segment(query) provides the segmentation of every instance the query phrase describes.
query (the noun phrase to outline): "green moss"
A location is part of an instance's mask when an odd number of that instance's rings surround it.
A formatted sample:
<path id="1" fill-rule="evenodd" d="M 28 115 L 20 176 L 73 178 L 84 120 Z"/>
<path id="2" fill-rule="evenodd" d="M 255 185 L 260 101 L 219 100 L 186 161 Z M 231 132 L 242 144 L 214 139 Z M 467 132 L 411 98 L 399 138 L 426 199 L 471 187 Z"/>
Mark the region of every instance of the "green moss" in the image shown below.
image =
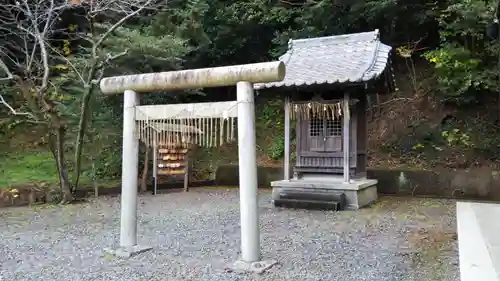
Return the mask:
<path id="1" fill-rule="evenodd" d="M 45 182 L 53 184 L 58 182 L 57 177 L 57 171 L 55 163 L 50 153 L 48 152 L 35 151 L 33 152 L 24 152 L 10 153 L 0 156 L 0 188 L 6 187 L 10 184 L 16 184 L 34 182 Z"/>
<path id="2" fill-rule="evenodd" d="M 13 152 L 0 155 L 0 188 L 4 188 L 14 184 L 25 184 L 37 182 L 44 182 L 53 185 L 59 184 L 57 168 L 54 160 L 50 152 L 40 151 L 30 151 L 28 152 Z M 98 181 L 99 185 L 104 188 L 109 187 L 114 187 L 119 186 L 120 178 L 103 181 Z M 80 183 L 84 186 L 90 186 L 92 182 L 90 176 L 83 172 Z"/>

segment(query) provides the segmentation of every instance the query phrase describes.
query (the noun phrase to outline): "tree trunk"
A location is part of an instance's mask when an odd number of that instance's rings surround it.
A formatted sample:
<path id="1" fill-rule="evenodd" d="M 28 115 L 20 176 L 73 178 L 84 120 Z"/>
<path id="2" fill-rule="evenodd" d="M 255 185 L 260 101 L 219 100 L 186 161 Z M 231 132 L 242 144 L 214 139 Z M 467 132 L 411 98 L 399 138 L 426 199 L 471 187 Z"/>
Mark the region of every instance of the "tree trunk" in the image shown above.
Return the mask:
<path id="1" fill-rule="evenodd" d="M 81 113 L 79 122 L 78 133 L 76 141 L 76 146 L 74 159 L 75 167 L 73 179 L 74 179 L 72 192 L 78 188 L 79 182 L 81 165 L 81 161 L 83 146 L 85 133 L 88 119 L 89 108 L 92 89 L 92 86 L 87 86 L 83 95 L 81 107 Z"/>
<path id="2" fill-rule="evenodd" d="M 146 145 L 146 147 L 144 159 L 144 165 L 143 169 L 142 174 L 140 189 L 143 193 L 147 192 L 147 182 L 149 166 L 149 145 Z"/>
<path id="3" fill-rule="evenodd" d="M 47 128 L 49 140 L 49 148 L 51 152 L 52 156 L 55 161 L 55 164 L 57 171 L 58 176 L 60 173 L 60 168 L 58 164 L 57 157 L 57 148 L 55 136 L 53 132 L 50 128 Z"/>
<path id="4" fill-rule="evenodd" d="M 89 116 L 92 93 L 94 86 L 92 82 L 96 73 L 97 63 L 94 57 L 91 62 L 90 69 L 87 77 L 87 81 L 85 85 L 84 84 L 85 90 L 82 99 L 80 117 L 77 137 L 76 142 L 76 146 L 74 158 L 75 165 L 74 176 L 74 182 L 72 192 L 78 188 L 79 182 L 81 165 L 81 161 L 83 146 L 84 138 L 88 121 Z"/>
<path id="5" fill-rule="evenodd" d="M 68 176 L 68 171 L 67 166 L 65 161 L 64 146 L 65 128 L 62 126 L 60 126 L 55 129 L 56 143 L 56 162 L 58 167 L 59 175 L 60 186 L 62 194 L 62 199 L 60 203 L 63 204 L 71 203 L 74 199 L 72 195 L 70 184 Z"/>

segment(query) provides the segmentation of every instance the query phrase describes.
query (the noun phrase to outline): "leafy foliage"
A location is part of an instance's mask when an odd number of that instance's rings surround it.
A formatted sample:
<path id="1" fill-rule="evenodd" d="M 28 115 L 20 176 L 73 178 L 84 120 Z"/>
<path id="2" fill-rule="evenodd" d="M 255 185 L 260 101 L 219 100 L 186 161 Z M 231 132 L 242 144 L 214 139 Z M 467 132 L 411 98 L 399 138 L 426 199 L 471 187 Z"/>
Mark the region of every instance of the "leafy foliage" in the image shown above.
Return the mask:
<path id="1" fill-rule="evenodd" d="M 499 90 L 498 78 L 499 64 L 499 41 L 491 41 L 485 35 L 488 24 L 492 23 L 495 15 L 495 2 L 479 0 L 474 1 L 462 0 L 453 2 L 441 11 L 438 17 L 441 44 L 437 49 L 427 52 L 424 56 L 429 62 L 434 63 L 437 71 L 439 88 L 445 96 L 459 102 L 475 100 L 478 92 Z"/>
<path id="2" fill-rule="evenodd" d="M 268 140 L 267 145 L 263 152 L 268 157 L 273 160 L 279 160 L 283 158 L 284 154 L 284 118 L 283 101 L 279 99 L 271 99 L 269 100 L 261 100 L 256 106 L 258 107 L 256 120 L 257 132 L 257 136 L 264 141 Z"/>
<path id="3" fill-rule="evenodd" d="M 437 78 L 441 91 L 450 96 L 458 97 L 459 98 L 469 93 L 471 88 L 480 89 L 485 87 L 487 85 L 483 81 L 483 71 L 481 61 L 481 59 L 474 57 L 470 50 L 452 43 L 446 43 L 448 44 L 443 44 L 441 48 L 425 53 L 425 57 L 432 63 L 434 63 L 439 78 Z"/>
<path id="4" fill-rule="evenodd" d="M 58 113 L 68 128 L 66 140 L 74 139 L 78 137 L 82 103 L 88 98 L 90 108 L 88 129 L 84 137 L 82 173 L 87 176 L 91 174 L 102 180 L 115 178 L 120 174 L 122 101 L 120 96 L 105 97 L 98 94 L 98 89 L 93 89 L 87 96 L 86 87 L 76 69 L 86 74 L 96 57 L 102 62 L 111 56 L 127 51 L 124 55 L 107 62 L 103 72 L 105 76 L 257 62 L 275 59 L 286 50 L 289 39 L 350 33 L 379 29 L 383 41 L 404 54 L 405 62 L 422 57 L 434 66 L 437 94 L 458 103 L 469 101 L 479 102 L 480 96 L 487 96 L 500 90 L 498 79 L 500 42 L 486 36 L 485 30 L 495 16 L 496 3 L 484 0 L 424 0 L 420 1 L 400 0 L 331 1 L 327 0 L 293 0 L 289 1 L 259 0 L 226 1 L 218 0 L 188 0 L 184 1 L 171 1 L 169 9 L 149 10 L 113 31 L 94 53 L 90 44 L 80 37 L 59 35 L 51 42 L 50 83 L 47 88 L 48 98 L 54 102 Z M 208 89 L 187 91 L 182 93 L 155 93 L 141 97 L 142 104 L 161 103 L 194 102 L 234 98 L 234 89 Z M 450 141 L 455 146 L 466 130 L 461 129 L 455 134 L 454 127 L 421 137 L 411 136 L 414 140 L 389 146 L 405 146 L 405 151 L 414 152 L 420 148 L 419 143 L 427 147 L 443 147 Z M 281 104 L 271 102 L 257 107 L 257 123 L 267 131 L 282 132 Z M 80 15 L 83 11 L 75 9 L 62 16 L 56 25 L 67 32 L 87 36 L 88 23 Z M 21 89 L 8 85 L 0 85 L 5 100 L 21 112 L 30 111 L 30 104 L 21 98 Z M 12 130 L 26 125 L 29 120 L 0 110 L 0 132 L 5 129 Z M 277 132 L 262 150 L 269 158 L 278 159 L 283 155 L 283 138 Z M 98 35 L 109 30 L 118 17 L 112 12 L 96 19 L 94 32 Z M 485 148 L 471 137 L 466 141 L 483 150 L 498 144 L 498 138 L 487 138 L 492 141 Z M 0 49 L 13 40 L 0 29 Z M 22 65 L 24 54 L 10 52 Z M 64 150 L 74 152 L 74 142 L 67 142 Z M 68 161 L 69 169 L 75 168 L 72 161 Z"/>

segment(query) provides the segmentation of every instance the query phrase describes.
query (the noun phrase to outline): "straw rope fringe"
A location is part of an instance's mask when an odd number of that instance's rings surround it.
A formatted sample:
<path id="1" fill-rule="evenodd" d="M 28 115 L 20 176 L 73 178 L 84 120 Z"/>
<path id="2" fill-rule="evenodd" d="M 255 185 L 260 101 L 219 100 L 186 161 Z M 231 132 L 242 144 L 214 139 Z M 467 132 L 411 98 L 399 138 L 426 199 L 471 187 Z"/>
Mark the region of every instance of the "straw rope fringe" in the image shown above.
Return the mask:
<path id="1" fill-rule="evenodd" d="M 193 145 L 204 147 L 216 147 L 235 140 L 235 121 L 237 114 L 237 102 L 227 103 L 208 103 L 168 105 L 168 111 L 160 106 L 155 106 L 152 117 L 139 107 L 136 108 L 136 136 L 144 143 L 151 146 L 156 145 L 162 147 L 180 147 L 187 148 Z M 202 115 L 206 117 L 193 117 Z M 173 116 L 173 111 L 178 113 Z"/>
<path id="2" fill-rule="evenodd" d="M 145 106 L 149 110 L 144 110 L 140 106 L 136 108 L 136 133 L 138 138 L 147 145 L 152 146 L 156 143 L 156 145 L 164 147 L 187 147 L 194 145 L 205 147 L 216 147 L 235 140 L 235 120 L 237 117 L 237 102 L 215 102 L 213 103 L 179 104 L 160 106 Z M 307 120 L 315 118 L 332 120 L 343 117 L 350 118 L 349 105 L 344 110 L 342 102 L 329 103 L 313 102 L 306 103 L 291 103 L 291 109 L 290 116 L 292 120 Z"/>
<path id="3" fill-rule="evenodd" d="M 334 120 L 343 116 L 349 118 L 350 114 L 349 107 L 348 105 L 344 110 L 343 102 L 331 103 L 309 102 L 307 103 L 291 103 L 291 107 L 290 118 L 293 120 L 308 120 L 317 118 L 320 119 Z"/>

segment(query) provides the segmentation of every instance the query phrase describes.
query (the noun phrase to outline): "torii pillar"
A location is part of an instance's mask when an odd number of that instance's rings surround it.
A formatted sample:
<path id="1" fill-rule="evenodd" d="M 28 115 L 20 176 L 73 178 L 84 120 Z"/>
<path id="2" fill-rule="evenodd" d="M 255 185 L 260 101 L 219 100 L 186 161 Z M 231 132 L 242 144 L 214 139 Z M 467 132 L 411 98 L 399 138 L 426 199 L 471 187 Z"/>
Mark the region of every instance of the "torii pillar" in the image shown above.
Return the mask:
<path id="1" fill-rule="evenodd" d="M 105 94 L 124 94 L 122 172 L 121 215 L 120 248 L 108 251 L 119 256 L 128 257 L 153 248 L 137 244 L 137 189 L 139 141 L 135 133 L 136 125 L 135 108 L 139 103 L 138 93 L 181 90 L 199 88 L 237 85 L 238 122 L 239 172 L 241 237 L 241 259 L 234 264 L 234 269 L 239 270 L 261 272 L 274 264 L 274 261 L 262 261 L 260 254 L 260 240 L 258 202 L 256 152 L 255 117 L 253 83 L 265 83 L 283 81 L 285 74 L 285 66 L 281 61 L 272 62 L 178 71 L 111 77 L 102 79 L 100 85 L 101 91 Z"/>

